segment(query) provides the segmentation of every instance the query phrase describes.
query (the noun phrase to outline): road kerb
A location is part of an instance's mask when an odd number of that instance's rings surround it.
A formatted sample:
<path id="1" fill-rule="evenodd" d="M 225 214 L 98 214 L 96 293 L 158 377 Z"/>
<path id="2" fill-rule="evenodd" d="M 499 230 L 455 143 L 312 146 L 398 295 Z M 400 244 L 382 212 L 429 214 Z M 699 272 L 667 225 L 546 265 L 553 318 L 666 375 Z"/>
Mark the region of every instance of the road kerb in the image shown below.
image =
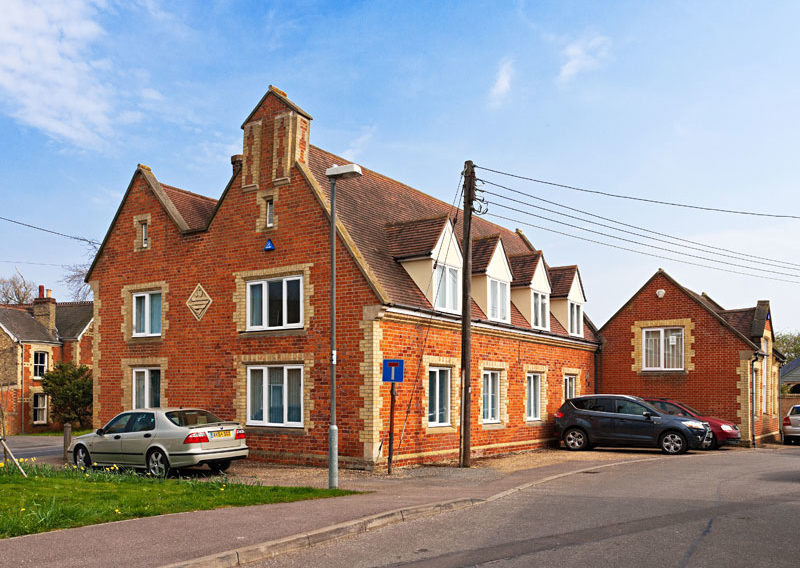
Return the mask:
<path id="1" fill-rule="evenodd" d="M 258 544 L 252 546 L 167 565 L 161 568 L 232 568 L 252 563 L 279 555 L 307 548 L 314 545 L 373 530 L 393 524 L 436 515 L 445 512 L 466 508 L 484 503 L 492 502 L 528 488 L 561 478 L 590 471 L 622 465 L 662 460 L 664 456 L 622 461 L 598 465 L 554 475 L 532 482 L 528 482 L 485 498 L 464 498 L 403 508 L 373 515 L 308 532 Z"/>

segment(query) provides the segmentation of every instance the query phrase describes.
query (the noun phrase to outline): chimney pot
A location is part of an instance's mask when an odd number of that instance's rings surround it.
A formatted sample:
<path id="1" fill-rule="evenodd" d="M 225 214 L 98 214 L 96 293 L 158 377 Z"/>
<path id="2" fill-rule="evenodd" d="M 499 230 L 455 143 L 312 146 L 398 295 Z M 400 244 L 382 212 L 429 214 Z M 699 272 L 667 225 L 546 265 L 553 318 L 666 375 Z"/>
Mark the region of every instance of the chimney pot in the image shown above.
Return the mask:
<path id="1" fill-rule="evenodd" d="M 46 296 L 47 298 L 51 298 L 52 296 L 52 291 L 51 289 L 47 289 L 46 292 Z"/>
<path id="2" fill-rule="evenodd" d="M 243 162 L 243 154 L 235 154 L 231 156 L 231 162 L 234 174 L 237 168 L 237 167 L 241 167 Z"/>
<path id="3" fill-rule="evenodd" d="M 40 298 L 44 298 L 45 296 L 45 289 L 44 285 L 39 285 L 39 289 L 38 296 Z"/>

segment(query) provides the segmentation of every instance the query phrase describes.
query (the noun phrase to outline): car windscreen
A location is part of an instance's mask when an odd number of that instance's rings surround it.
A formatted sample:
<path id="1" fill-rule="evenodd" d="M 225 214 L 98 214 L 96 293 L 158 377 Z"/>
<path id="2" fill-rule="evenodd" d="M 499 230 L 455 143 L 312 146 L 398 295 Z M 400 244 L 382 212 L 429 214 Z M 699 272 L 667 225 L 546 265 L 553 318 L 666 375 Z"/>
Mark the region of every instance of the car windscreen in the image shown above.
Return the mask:
<path id="1" fill-rule="evenodd" d="M 171 411 L 166 413 L 166 417 L 174 424 L 181 427 L 198 426 L 209 424 L 224 422 L 215 415 L 205 410 L 191 409 L 185 410 Z"/>
<path id="2" fill-rule="evenodd" d="M 704 414 L 698 411 L 692 407 L 686 404 L 681 402 L 680 405 L 681 406 L 685 409 L 697 416 L 703 416 Z"/>
<path id="3" fill-rule="evenodd" d="M 795 415 L 800 414 L 800 406 L 793 406 L 789 414 L 791 415 Z"/>

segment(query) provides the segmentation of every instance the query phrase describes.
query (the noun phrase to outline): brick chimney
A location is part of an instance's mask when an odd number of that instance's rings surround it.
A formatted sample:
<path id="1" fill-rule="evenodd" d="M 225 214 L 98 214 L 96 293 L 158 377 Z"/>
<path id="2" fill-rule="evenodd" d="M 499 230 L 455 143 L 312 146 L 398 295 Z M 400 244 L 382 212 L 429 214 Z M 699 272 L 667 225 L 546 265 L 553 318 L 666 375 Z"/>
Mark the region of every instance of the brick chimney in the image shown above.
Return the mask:
<path id="1" fill-rule="evenodd" d="M 45 286 L 39 285 L 39 296 L 33 300 L 33 317 L 50 331 L 56 332 L 56 300 L 51 297 L 51 290 L 49 289 L 45 292 Z"/>

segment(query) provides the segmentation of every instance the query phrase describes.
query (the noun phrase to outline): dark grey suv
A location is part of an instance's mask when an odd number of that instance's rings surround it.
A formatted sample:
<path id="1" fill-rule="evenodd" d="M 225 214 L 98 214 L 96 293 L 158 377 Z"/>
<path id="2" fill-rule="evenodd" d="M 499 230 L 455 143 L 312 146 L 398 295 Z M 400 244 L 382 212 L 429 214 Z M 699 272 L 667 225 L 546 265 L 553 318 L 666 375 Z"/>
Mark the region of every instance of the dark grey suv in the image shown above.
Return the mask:
<path id="1" fill-rule="evenodd" d="M 711 436 L 710 424 L 695 419 L 662 413 L 639 397 L 623 395 L 587 395 L 567 400 L 555 414 L 557 430 L 560 438 L 568 450 L 584 450 L 596 445 L 619 446 L 640 446 L 659 447 L 666 454 L 681 454 L 690 449 L 700 449 Z"/>

